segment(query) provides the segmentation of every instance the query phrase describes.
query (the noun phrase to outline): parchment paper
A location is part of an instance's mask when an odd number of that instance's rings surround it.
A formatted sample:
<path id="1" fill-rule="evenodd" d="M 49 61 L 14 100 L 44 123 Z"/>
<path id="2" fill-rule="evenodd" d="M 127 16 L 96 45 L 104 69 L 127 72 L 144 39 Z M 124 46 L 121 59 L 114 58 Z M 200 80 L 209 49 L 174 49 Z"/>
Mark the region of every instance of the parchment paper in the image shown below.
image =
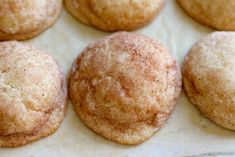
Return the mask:
<path id="1" fill-rule="evenodd" d="M 46 138 L 19 148 L 10 149 L 0 148 L 0 157 L 112 157 L 166 157 L 189 156 L 207 153 L 226 152 L 235 152 L 235 132 L 230 131 L 219 127 L 208 120 L 192 105 L 188 101 L 183 91 L 176 108 L 168 123 L 157 133 L 150 139 L 141 145 L 133 146 L 128 146 L 116 144 L 105 139 L 95 134 L 83 124 L 75 114 L 70 103 L 66 117 L 60 129 L 54 134 Z M 91 42 L 108 34 L 104 32 L 91 28 L 78 22 L 64 10 L 55 25 L 41 35 L 33 39 L 25 42 L 30 43 L 52 55 L 60 64 L 66 75 L 73 61 L 82 50 Z M 174 0 L 168 0 L 168 3 L 157 19 L 152 23 L 145 27 L 135 31 L 141 33 L 145 34 L 163 43 L 170 51 L 177 61 L 181 64 L 190 47 L 202 36 L 212 32 L 213 30 L 199 24 L 186 15 L 176 3 Z"/>

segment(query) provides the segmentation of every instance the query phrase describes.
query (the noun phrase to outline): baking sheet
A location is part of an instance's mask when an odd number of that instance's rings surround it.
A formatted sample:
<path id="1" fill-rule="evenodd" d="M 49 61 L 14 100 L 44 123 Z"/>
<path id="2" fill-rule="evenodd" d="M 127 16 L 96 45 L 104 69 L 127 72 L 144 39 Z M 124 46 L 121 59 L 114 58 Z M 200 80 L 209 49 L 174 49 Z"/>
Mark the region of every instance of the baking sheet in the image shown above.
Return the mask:
<path id="1" fill-rule="evenodd" d="M 54 134 L 48 137 L 28 145 L 18 148 L 12 149 L 0 148 L 0 157 L 91 157 L 148 157 L 165 157 L 188 156 L 209 153 L 214 153 L 235 152 L 235 132 L 230 131 L 219 127 L 208 120 L 193 106 L 188 102 L 184 92 L 182 92 L 176 108 L 167 125 L 164 127 L 149 140 L 140 145 L 134 146 L 128 146 L 116 144 L 105 139 L 95 134 L 83 124 L 75 114 L 70 103 L 66 118 L 58 131 Z M 43 34 L 27 42 L 32 44 L 47 52 L 57 59 L 66 75 L 73 61 L 82 50 L 91 42 L 108 34 L 104 32 L 91 28 L 78 22 L 64 10 L 56 24 Z M 141 33 L 145 34 L 161 42 L 165 45 L 180 64 L 182 63 L 184 57 L 189 49 L 200 37 L 214 31 L 197 23 L 187 16 L 179 7 L 174 0 L 168 0 L 168 3 L 158 18 L 151 24 L 135 31 Z"/>

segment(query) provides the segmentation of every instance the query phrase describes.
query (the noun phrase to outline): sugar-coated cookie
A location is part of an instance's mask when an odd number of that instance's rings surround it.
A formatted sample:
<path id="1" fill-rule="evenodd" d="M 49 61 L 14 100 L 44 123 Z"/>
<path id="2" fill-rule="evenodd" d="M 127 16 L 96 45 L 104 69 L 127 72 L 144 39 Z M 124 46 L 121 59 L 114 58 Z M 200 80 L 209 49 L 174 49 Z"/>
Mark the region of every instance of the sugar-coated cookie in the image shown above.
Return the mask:
<path id="1" fill-rule="evenodd" d="M 69 82 L 69 94 L 76 112 L 82 121 L 90 128 L 94 131 L 110 140 L 123 144 L 138 144 L 148 139 L 165 124 L 174 108 L 181 89 L 181 74 L 176 62 L 169 54 L 167 50 L 160 44 L 152 39 L 143 35 L 124 32 L 118 32 L 103 38 L 89 45 L 75 61 L 70 73 Z"/>
<path id="2" fill-rule="evenodd" d="M 187 13 L 196 20 L 201 23 L 209 26 L 216 29 L 221 30 L 235 30 L 235 1 L 233 0 L 177 0 L 178 2 Z"/>
<path id="3" fill-rule="evenodd" d="M 106 31 L 129 30 L 135 29 L 143 26 L 151 22 L 156 15 L 160 13 L 166 1 L 167 0 L 136 0 L 132 1 L 126 0 L 65 0 L 65 6 L 70 13 L 77 19 L 82 22 L 86 24 L 97 28 Z"/>
<path id="4" fill-rule="evenodd" d="M 185 60 L 182 70 L 183 76 L 184 87 L 188 96 L 190 101 L 201 110 L 204 115 L 219 125 L 226 128 L 230 129 L 235 130 L 235 32 L 216 32 L 211 34 L 204 37 L 195 44 L 191 49 Z"/>
<path id="5" fill-rule="evenodd" d="M 5 40 L 24 40 L 29 39 L 36 36 L 52 25 L 55 22 L 59 15 L 61 11 L 62 5 L 62 0 L 1 0 L 0 3 L 0 41 Z"/>
<path id="6" fill-rule="evenodd" d="M 55 60 L 47 54 L 42 52 L 31 46 L 16 41 L 0 42 L 0 147 L 14 147 L 23 145 L 55 132 L 61 123 L 65 115 L 67 98 L 67 92 L 66 81 Z"/>

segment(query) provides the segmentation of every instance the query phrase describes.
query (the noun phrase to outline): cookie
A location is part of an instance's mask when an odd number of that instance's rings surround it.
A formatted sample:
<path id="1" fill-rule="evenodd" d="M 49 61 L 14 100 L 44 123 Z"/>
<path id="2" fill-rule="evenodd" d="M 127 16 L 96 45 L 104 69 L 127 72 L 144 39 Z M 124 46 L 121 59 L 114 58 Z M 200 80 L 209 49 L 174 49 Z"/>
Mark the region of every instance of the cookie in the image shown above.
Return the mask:
<path id="1" fill-rule="evenodd" d="M 66 81 L 64 76 L 61 72 L 55 60 L 50 56 L 28 45 L 14 41 L 0 43 L 0 118 L 0 147 L 13 147 L 20 146 L 49 135 L 56 131 L 63 119 L 66 111 L 67 94 Z"/>
<path id="2" fill-rule="evenodd" d="M 118 32 L 103 38 L 89 45 L 76 60 L 72 67 L 69 78 L 69 95 L 75 110 L 77 114 L 84 123 L 95 132 L 112 141 L 123 144 L 138 144 L 148 139 L 165 124 L 174 108 L 181 89 L 181 74 L 176 62 L 169 54 L 167 50 L 159 43 L 143 35 L 124 32 Z"/>
<path id="3" fill-rule="evenodd" d="M 205 116 L 219 125 L 223 127 L 228 129 L 235 130 L 235 103 L 234 99 L 235 87 L 235 32 L 215 32 L 203 38 L 196 43 L 191 49 L 189 53 L 185 59 L 184 64 L 182 69 L 184 86 L 189 99 L 194 105 L 198 107 Z"/>
<path id="4" fill-rule="evenodd" d="M 32 38 L 40 34 L 41 33 L 53 24 L 54 24 L 59 15 L 61 11 L 62 5 L 62 0 L 1 0 L 0 3 L 0 41 L 7 40 L 24 40 Z"/>
<path id="5" fill-rule="evenodd" d="M 177 0 L 181 7 L 193 18 L 199 22 L 210 27 L 214 28 L 218 30 L 235 30 L 235 1 L 233 0 Z"/>
<path id="6" fill-rule="evenodd" d="M 153 20 L 155 16 L 159 14 L 165 4 L 166 0 L 140 0 L 136 1 L 122 0 L 115 1 L 117 0 L 65 0 L 65 6 L 69 13 L 70 13 L 77 19 L 83 23 L 105 31 L 129 30 L 132 30 L 143 26 L 149 23 Z"/>

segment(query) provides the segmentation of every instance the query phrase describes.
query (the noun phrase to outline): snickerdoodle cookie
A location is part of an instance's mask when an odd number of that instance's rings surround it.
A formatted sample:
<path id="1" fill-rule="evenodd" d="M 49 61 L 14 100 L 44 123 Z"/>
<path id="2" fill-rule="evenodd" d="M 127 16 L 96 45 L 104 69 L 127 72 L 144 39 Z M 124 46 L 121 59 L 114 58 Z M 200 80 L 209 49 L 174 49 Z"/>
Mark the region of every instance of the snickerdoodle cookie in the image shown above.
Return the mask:
<path id="1" fill-rule="evenodd" d="M 133 1 L 127 0 L 65 0 L 65 6 L 67 9 L 75 18 L 84 23 L 105 31 L 128 30 L 136 29 L 145 25 L 151 22 L 156 15 L 160 13 L 166 1 L 167 0 L 137 0 Z"/>
<path id="2" fill-rule="evenodd" d="M 187 13 L 192 17 L 201 23 L 209 26 L 219 30 L 235 30 L 235 1 L 233 0 L 177 0 L 178 2 Z"/>
<path id="3" fill-rule="evenodd" d="M 39 34 L 49 27 L 55 22 L 59 15 L 61 11 L 62 5 L 62 0 L 1 0 L 0 3 L 0 40 L 22 40 L 29 39 Z"/>
<path id="4" fill-rule="evenodd" d="M 55 132 L 61 123 L 64 117 L 66 109 L 67 92 L 66 87 L 66 81 L 64 76 L 61 72 L 55 60 L 50 56 L 28 45 L 14 41 L 0 43 L 0 147 L 13 147 L 20 146 L 49 135 Z"/>
<path id="5" fill-rule="evenodd" d="M 226 128 L 230 129 L 235 130 L 235 32 L 215 32 L 203 38 L 192 47 L 188 55 L 185 60 L 182 71 L 183 77 L 184 87 L 189 98 L 191 102 L 199 108 L 204 114 L 207 117 L 219 125 Z"/>
<path id="6" fill-rule="evenodd" d="M 176 62 L 169 54 L 167 50 L 159 43 L 143 35 L 123 32 L 119 32 L 103 38 L 94 43 L 90 44 L 75 61 L 70 73 L 69 84 L 69 94 L 77 114 L 87 126 L 97 133 L 113 141 L 124 144 L 137 144 L 146 140 L 150 137 L 160 128 L 165 124 L 174 108 L 181 89 L 181 74 Z"/>

